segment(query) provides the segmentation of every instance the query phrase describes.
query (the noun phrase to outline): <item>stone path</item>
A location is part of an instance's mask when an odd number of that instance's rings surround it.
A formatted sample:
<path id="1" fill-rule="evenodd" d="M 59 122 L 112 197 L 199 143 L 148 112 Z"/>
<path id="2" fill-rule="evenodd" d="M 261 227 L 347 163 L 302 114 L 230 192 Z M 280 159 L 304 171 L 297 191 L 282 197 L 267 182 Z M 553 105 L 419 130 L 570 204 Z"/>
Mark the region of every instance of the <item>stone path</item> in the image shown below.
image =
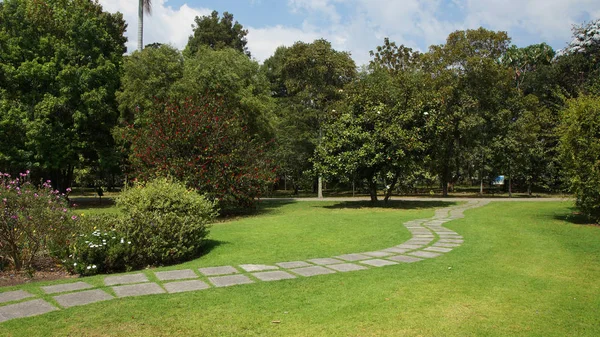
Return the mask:
<path id="1" fill-rule="evenodd" d="M 486 199 L 470 200 L 461 205 L 438 209 L 432 218 L 407 221 L 404 225 L 412 234 L 412 238 L 402 244 L 377 251 L 363 252 L 299 261 L 278 262 L 272 265 L 252 264 L 244 264 L 237 266 L 223 266 L 167 271 L 152 272 L 159 282 L 152 282 L 143 272 L 124 275 L 105 276 L 103 289 L 93 289 L 93 285 L 81 281 L 56 285 L 40 287 L 40 293 L 48 294 L 44 299 L 22 290 L 4 292 L 0 293 L 0 322 L 16 318 L 34 316 L 61 309 L 124 297 L 148 295 L 152 294 L 173 293 L 204 290 L 213 287 L 227 287 L 258 282 L 268 282 L 329 274 L 359 271 L 404 263 L 412 263 L 427 259 L 435 258 L 450 252 L 464 242 L 463 237 L 457 233 L 442 226 L 446 222 L 464 217 L 464 210 L 482 206 L 491 201 Z"/>

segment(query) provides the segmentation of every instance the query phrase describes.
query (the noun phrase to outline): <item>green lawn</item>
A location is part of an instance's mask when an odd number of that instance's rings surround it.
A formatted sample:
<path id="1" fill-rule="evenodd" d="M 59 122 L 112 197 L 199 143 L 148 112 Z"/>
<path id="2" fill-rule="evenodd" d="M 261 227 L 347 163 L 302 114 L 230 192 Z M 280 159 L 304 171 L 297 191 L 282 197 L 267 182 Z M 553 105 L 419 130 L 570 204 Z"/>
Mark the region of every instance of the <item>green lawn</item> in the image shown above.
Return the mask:
<path id="1" fill-rule="evenodd" d="M 450 222 L 446 226 L 465 236 L 465 245 L 436 259 L 362 271 L 224 288 L 215 288 L 189 293 L 120 299 L 55 312 L 36 317 L 13 320 L 0 325 L 0 335 L 17 336 L 61 335 L 84 336 L 188 336 L 400 336 L 532 335 L 539 336 L 599 336 L 600 330 L 600 227 L 580 225 L 563 220 L 571 211 L 568 202 L 498 202 L 466 212 L 466 218 Z M 376 209 L 358 208 L 351 204 L 299 202 L 289 204 L 272 202 L 257 216 L 216 224 L 210 233 L 215 246 L 207 255 L 176 268 L 243 263 L 265 263 L 319 257 L 384 248 L 404 241 L 409 235 L 400 223 L 409 219 L 432 216 L 434 208 L 423 208 L 427 203 L 397 203 L 394 208 Z M 85 281 L 100 285 L 101 280 L 95 276 Z M 39 284 L 19 287 L 34 292 Z M 430 206 L 441 207 L 433 201 Z"/>

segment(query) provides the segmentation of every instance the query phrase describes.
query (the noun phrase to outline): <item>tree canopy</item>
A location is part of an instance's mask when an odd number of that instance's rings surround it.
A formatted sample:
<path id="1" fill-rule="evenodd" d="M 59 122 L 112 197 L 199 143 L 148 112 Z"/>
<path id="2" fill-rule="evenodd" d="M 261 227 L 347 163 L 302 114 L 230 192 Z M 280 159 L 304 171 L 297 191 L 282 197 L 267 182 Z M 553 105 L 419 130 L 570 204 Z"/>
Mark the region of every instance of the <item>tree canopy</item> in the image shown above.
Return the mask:
<path id="1" fill-rule="evenodd" d="M 184 51 L 185 56 L 191 56 L 196 54 L 200 50 L 201 46 L 207 46 L 214 50 L 218 50 L 226 48 L 232 48 L 246 54 L 249 58 L 251 55 L 246 46 L 247 42 L 246 36 L 248 33 L 241 24 L 234 20 L 233 14 L 226 12 L 220 17 L 218 11 L 213 11 L 210 16 L 195 17 L 195 24 L 192 25 L 193 33 L 189 38 Z"/>

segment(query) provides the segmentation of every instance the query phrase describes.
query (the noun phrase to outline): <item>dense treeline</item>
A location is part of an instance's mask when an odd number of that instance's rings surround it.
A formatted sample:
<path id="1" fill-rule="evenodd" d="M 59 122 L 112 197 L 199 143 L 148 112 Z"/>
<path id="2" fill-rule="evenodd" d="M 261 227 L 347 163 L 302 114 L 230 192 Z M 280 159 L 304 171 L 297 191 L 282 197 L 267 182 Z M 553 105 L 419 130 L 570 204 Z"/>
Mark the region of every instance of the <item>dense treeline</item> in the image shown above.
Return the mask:
<path id="1" fill-rule="evenodd" d="M 457 183 L 478 186 L 481 192 L 500 175 L 505 175 L 507 189 L 558 191 L 573 186 L 576 193 L 597 185 L 580 177 L 583 172 L 598 180 L 595 123 L 600 85 L 600 25 L 598 20 L 573 28 L 573 41 L 558 53 L 544 43 L 518 48 L 506 33 L 480 29 L 451 32 L 444 44 L 432 46 L 422 54 L 387 39 L 371 52 L 372 62 L 358 70 L 349 53 L 334 50 L 329 42 L 322 39 L 279 48 L 262 65 L 252 59 L 246 45 L 247 30 L 227 12 L 197 18 L 187 46 L 182 52 L 168 45 L 154 44 L 125 56 L 125 26 L 121 15 L 106 13 L 93 1 L 34 1 L 10 0 L 0 3 L 0 171 L 14 173 L 30 169 L 34 177 L 50 178 L 61 191 L 74 184 L 112 186 L 134 179 L 167 174 L 234 206 L 247 206 L 279 178 L 295 189 L 317 190 L 317 176 L 330 183 L 352 184 L 369 192 L 374 201 L 382 185 L 387 195 L 419 186 L 439 186 L 445 196 Z"/>

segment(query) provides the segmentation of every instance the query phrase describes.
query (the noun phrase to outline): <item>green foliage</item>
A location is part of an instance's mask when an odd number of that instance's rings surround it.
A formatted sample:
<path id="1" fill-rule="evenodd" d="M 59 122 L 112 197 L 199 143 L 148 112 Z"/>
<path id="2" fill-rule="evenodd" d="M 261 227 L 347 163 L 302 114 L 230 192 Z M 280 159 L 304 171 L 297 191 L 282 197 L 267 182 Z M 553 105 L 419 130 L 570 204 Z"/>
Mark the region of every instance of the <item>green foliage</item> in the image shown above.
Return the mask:
<path id="1" fill-rule="evenodd" d="M 65 260 L 65 266 L 82 275 L 92 275 L 98 273 L 109 273 L 137 269 L 150 265 L 155 266 L 180 262 L 198 255 L 202 248 L 208 233 L 209 224 L 213 221 L 217 214 L 214 202 L 209 201 L 195 191 L 187 189 L 184 185 L 165 178 L 161 178 L 126 189 L 117 199 L 117 207 L 123 208 L 124 216 L 105 215 L 80 218 L 81 233 L 77 235 L 75 242 L 71 245 L 69 258 Z"/>
<path id="2" fill-rule="evenodd" d="M 47 250 L 50 255 L 57 256 L 63 255 L 74 226 L 74 222 L 77 218 L 68 211 L 68 206 L 63 195 L 52 189 L 49 181 L 45 182 L 38 188 L 29 181 L 28 172 L 14 178 L 5 173 L 0 173 L 0 203 L 1 207 L 0 222 L 0 259 L 9 261 L 11 266 L 18 270 L 24 268 L 31 270 L 34 258 L 43 250 Z"/>
<path id="3" fill-rule="evenodd" d="M 0 134 L 20 136 L 6 140 L 2 137 L 0 164 L 3 169 L 18 170 L 31 169 L 35 175 L 50 178 L 55 186 L 64 191 L 70 184 L 74 168 L 78 166 L 101 160 L 113 145 L 111 130 L 117 121 L 115 94 L 120 82 L 120 69 L 125 48 L 125 23 L 120 13 L 112 14 L 104 12 L 98 3 L 86 0 L 61 1 L 6 0 L 0 7 L 0 121 Z"/>
<path id="4" fill-rule="evenodd" d="M 568 106 L 564 112 L 561 128 L 560 148 L 564 171 L 567 177 L 570 189 L 577 198 L 576 203 L 583 213 L 598 223 L 600 218 L 600 98 L 591 96 L 580 96 L 579 98 L 568 101 Z"/>
<path id="5" fill-rule="evenodd" d="M 184 52 L 185 56 L 193 56 L 198 53 L 202 46 L 207 46 L 214 50 L 218 50 L 226 48 L 232 48 L 250 57 L 251 55 L 246 46 L 247 42 L 246 36 L 249 32 L 244 29 L 242 25 L 236 21 L 234 22 L 233 14 L 226 12 L 223 13 L 223 17 L 219 19 L 219 12 L 213 11 L 210 16 L 195 17 L 195 24 L 193 27 L 193 35 L 190 36 Z"/>

